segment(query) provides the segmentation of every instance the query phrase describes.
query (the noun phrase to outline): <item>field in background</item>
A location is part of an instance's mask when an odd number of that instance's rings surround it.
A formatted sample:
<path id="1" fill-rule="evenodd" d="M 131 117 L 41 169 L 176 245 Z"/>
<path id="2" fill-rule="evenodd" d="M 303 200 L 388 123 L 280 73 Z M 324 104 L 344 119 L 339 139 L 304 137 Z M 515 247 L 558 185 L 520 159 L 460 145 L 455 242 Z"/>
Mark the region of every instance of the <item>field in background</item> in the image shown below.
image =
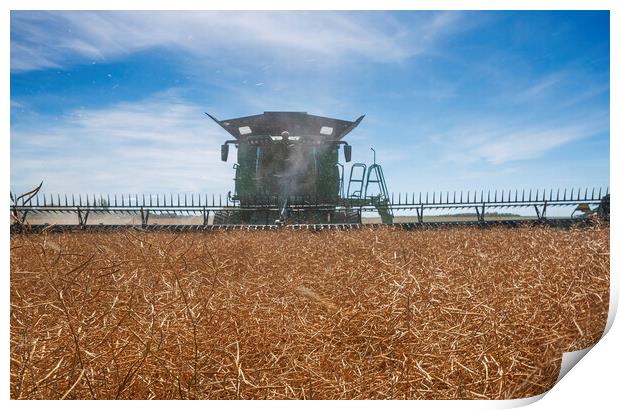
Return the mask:
<path id="1" fill-rule="evenodd" d="M 109 225 L 114 224 L 141 225 L 140 215 L 132 215 L 120 214 L 93 214 L 88 217 L 88 225 L 96 225 L 100 223 Z M 158 224 L 162 225 L 169 224 L 192 225 L 199 225 L 203 224 L 203 216 L 171 216 L 151 215 L 149 218 L 149 224 Z M 28 222 L 32 224 L 77 224 L 78 220 L 77 215 L 69 214 L 48 214 L 44 215 L 29 215 Z M 424 215 L 424 222 L 441 222 L 474 221 L 478 220 L 476 214 L 437 215 Z M 500 220 L 510 220 L 533 219 L 536 217 L 528 216 L 523 216 L 512 214 L 501 214 L 497 215 L 491 214 L 484 218 L 489 221 Z M 414 214 L 405 216 L 394 216 L 394 222 L 398 223 L 417 222 L 417 218 Z M 362 222 L 367 224 L 374 223 L 381 223 L 381 218 L 370 213 L 362 217 Z M 209 224 L 213 224 L 213 212 L 208 219 Z"/>
<path id="2" fill-rule="evenodd" d="M 466 214 L 452 215 L 446 214 L 444 215 L 424 215 L 423 222 L 452 222 L 477 221 L 478 219 L 476 214 Z M 523 216 L 511 214 L 504 215 L 485 215 L 485 221 L 510 220 L 535 220 L 535 217 L 529 216 Z M 410 216 L 395 216 L 393 222 L 398 223 L 418 222 L 417 218 L 414 214 Z M 363 217 L 363 223 L 381 223 L 381 217 Z"/>
<path id="3" fill-rule="evenodd" d="M 141 215 L 120 214 L 122 213 L 114 214 L 105 213 L 103 214 L 96 214 L 94 213 L 88 216 L 87 224 L 92 225 L 96 225 L 102 223 L 108 225 L 114 224 L 131 225 L 141 225 Z M 42 214 L 40 215 L 32 215 L 28 217 L 28 222 L 32 224 L 57 224 L 61 225 L 66 224 L 78 224 L 78 217 L 74 214 Z M 170 224 L 199 225 L 203 224 L 203 216 L 173 216 L 151 215 L 149 218 L 149 224 L 161 224 L 159 225 Z M 208 218 L 209 224 L 213 224 L 213 212 Z"/>
<path id="4" fill-rule="evenodd" d="M 155 399 L 313 398 L 317 399 L 404 398 L 517 398 L 538 394 L 552 387 L 558 374 L 562 352 L 585 348 L 601 337 L 607 317 L 609 290 L 609 226 L 564 230 L 544 228 L 487 229 L 469 228 L 404 231 L 386 228 L 349 231 L 262 231 L 195 233 L 142 232 L 133 230 L 11 236 L 11 365 L 10 388 L 12 399 L 112 398 Z"/>

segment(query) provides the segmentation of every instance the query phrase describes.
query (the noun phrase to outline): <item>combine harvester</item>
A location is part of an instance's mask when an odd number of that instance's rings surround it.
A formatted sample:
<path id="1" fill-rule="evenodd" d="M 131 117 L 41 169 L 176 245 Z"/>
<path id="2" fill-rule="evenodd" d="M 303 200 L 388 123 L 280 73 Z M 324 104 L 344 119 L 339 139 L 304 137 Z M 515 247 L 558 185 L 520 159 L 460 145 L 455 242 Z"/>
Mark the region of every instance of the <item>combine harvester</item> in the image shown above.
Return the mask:
<path id="1" fill-rule="evenodd" d="M 107 224 L 88 224 L 88 216 L 96 214 L 139 215 L 142 229 L 208 230 L 219 229 L 276 229 L 281 228 L 348 229 L 377 224 L 362 224 L 362 212 L 378 212 L 382 223 L 409 229 L 442 225 L 516 225 L 533 222 L 564 226 L 587 222 L 594 215 L 609 218 L 609 190 L 597 189 L 494 191 L 389 194 L 382 168 L 374 159 L 372 164 L 354 163 L 349 167 L 348 178 L 345 183 L 346 167 L 338 160 L 341 146 L 344 162 L 349 163 L 352 157 L 352 146 L 342 139 L 360 124 L 364 117 L 349 121 L 310 115 L 304 112 L 267 112 L 258 115 L 220 121 L 211 115 L 206 114 L 235 138 L 221 145 L 221 161 L 227 161 L 231 144 L 237 149 L 237 161 L 233 166 L 235 173 L 235 190 L 224 197 L 206 194 L 148 195 L 39 195 L 40 187 L 17 197 L 11 193 L 12 231 L 28 231 L 79 229 L 115 229 L 129 225 Z M 449 211 L 462 210 L 475 211 L 476 220 L 457 222 L 429 222 L 424 220 L 425 211 Z M 508 220 L 486 220 L 487 212 L 504 208 L 534 208 L 536 218 Z M 74 225 L 29 224 L 28 215 L 59 213 L 78 216 Z M 202 216 L 202 224 L 149 224 L 149 216 Z M 553 207 L 573 207 L 587 217 L 557 218 L 547 218 L 547 210 Z M 394 223 L 394 211 L 415 211 L 416 222 Z"/>

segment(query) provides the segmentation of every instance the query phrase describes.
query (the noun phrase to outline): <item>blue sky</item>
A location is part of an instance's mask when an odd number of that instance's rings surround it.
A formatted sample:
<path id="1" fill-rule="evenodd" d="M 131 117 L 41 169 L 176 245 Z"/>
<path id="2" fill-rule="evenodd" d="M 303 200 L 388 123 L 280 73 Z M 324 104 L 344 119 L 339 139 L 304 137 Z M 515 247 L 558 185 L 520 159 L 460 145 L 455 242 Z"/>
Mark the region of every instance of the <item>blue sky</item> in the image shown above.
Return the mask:
<path id="1" fill-rule="evenodd" d="M 375 148 L 391 191 L 411 192 L 449 190 L 609 186 L 609 13 L 589 11 L 565 12 L 414 12 L 11 12 L 11 189 L 22 192 L 43 180 L 46 193 L 80 193 L 226 192 L 233 187 L 232 162 L 219 162 L 219 147 L 228 135 L 202 113 L 206 111 L 222 119 L 273 111 L 300 111 L 348 120 L 367 114 L 360 126 L 346 138 L 353 146 L 353 161 L 372 162 L 370 147 Z"/>

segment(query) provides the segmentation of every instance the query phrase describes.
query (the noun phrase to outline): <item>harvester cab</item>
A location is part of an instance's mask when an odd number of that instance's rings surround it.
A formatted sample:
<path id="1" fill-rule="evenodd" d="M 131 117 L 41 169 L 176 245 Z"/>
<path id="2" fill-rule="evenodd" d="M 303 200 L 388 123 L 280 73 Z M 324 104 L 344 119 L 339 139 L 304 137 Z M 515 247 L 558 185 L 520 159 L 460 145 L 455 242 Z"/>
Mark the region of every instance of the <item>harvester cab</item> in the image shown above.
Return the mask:
<path id="1" fill-rule="evenodd" d="M 352 148 L 343 138 L 360 124 L 364 115 L 353 121 L 348 121 L 312 115 L 302 112 L 265 112 L 262 114 L 219 121 L 213 115 L 206 114 L 231 135 L 235 138 L 224 142 L 221 148 L 221 160 L 227 161 L 229 154 L 229 145 L 237 147 L 237 162 L 235 166 L 235 192 L 231 198 L 239 203 L 239 210 L 218 211 L 215 215 L 214 224 L 273 224 L 296 223 L 361 223 L 361 208 L 370 204 L 376 207 L 384 223 L 392 223 L 393 216 L 390 207 L 387 188 L 381 167 L 375 162 L 366 170 L 365 163 L 362 181 L 357 181 L 353 176 L 353 170 L 359 168 L 359 162 L 352 166 L 347 195 L 344 195 L 344 166 L 339 161 L 338 149 L 343 146 L 344 162 L 351 162 Z M 379 187 L 377 194 L 369 195 L 368 187 L 374 185 Z M 356 192 L 350 192 L 352 179 L 360 187 Z"/>

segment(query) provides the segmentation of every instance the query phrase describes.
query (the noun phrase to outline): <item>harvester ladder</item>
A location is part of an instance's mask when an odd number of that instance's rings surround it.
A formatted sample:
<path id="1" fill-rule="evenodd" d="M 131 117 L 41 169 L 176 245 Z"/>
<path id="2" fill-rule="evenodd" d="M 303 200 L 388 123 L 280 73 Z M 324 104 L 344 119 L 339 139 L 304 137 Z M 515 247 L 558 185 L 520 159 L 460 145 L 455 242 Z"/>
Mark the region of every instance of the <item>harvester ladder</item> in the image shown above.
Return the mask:
<path id="1" fill-rule="evenodd" d="M 368 169 L 366 182 L 364 192 L 364 197 L 367 198 L 368 196 L 368 188 L 370 184 L 376 184 L 379 189 L 381 199 L 385 199 L 389 201 L 389 195 L 387 187 L 381 165 L 375 163 L 371 165 Z M 374 171 L 374 177 L 372 176 Z"/>
<path id="2" fill-rule="evenodd" d="M 366 173 L 366 164 L 362 163 L 354 163 L 351 167 L 347 190 L 347 198 L 362 198 L 362 194 L 364 193 L 364 185 Z M 358 178 L 354 178 L 354 173 L 356 169 L 361 169 L 362 175 Z M 359 189 L 355 189 L 352 193 L 351 190 L 352 184 L 359 184 Z"/>
<path id="3" fill-rule="evenodd" d="M 379 195 L 370 197 L 381 218 L 383 223 L 387 223 L 391 224 L 393 221 L 393 213 L 390 206 L 389 194 L 382 169 L 382 166 L 376 163 L 376 151 L 372 148 L 373 154 L 373 164 L 368 169 L 364 191 L 364 198 L 369 198 L 368 193 L 368 187 L 372 184 L 378 185 L 379 191 Z"/>

